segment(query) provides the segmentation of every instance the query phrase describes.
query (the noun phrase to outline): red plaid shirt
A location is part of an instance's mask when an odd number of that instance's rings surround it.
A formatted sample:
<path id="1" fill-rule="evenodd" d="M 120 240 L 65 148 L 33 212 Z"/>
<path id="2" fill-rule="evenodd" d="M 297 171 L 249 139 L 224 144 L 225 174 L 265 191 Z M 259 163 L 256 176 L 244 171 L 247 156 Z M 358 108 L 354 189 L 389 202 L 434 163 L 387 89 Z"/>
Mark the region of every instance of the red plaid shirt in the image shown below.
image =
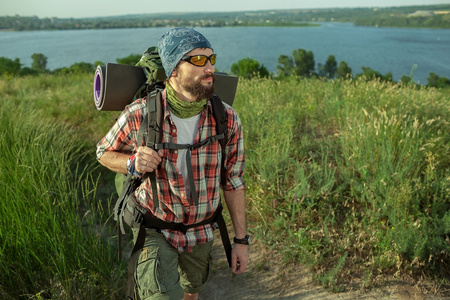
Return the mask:
<path id="1" fill-rule="evenodd" d="M 192 151 L 192 167 L 198 200 L 196 207 L 186 195 L 185 186 L 190 183 L 184 181 L 180 171 L 176 166 L 178 151 L 174 150 L 166 150 L 160 166 L 157 170 L 159 204 L 159 208 L 153 207 L 151 184 L 150 179 L 145 180 L 136 191 L 136 198 L 157 217 L 165 221 L 181 223 L 188 225 L 198 223 L 212 216 L 219 205 L 220 197 L 220 169 L 222 152 L 218 141 Z M 144 116 L 147 112 L 145 99 L 140 99 L 127 106 L 109 132 L 97 145 L 97 159 L 101 157 L 105 151 L 118 151 L 132 154 L 136 152 L 138 146 L 146 144 L 147 131 L 144 135 L 144 142 L 137 140 L 137 133 Z M 245 162 L 243 137 L 240 119 L 234 110 L 229 105 L 225 104 L 228 120 L 228 142 L 226 148 L 226 158 L 225 165 L 227 182 L 223 189 L 229 191 L 245 189 L 243 174 Z M 162 230 L 165 237 L 174 247 L 181 251 L 191 251 L 193 246 L 213 240 L 213 226 L 208 224 L 189 229 L 185 235 L 178 231 Z M 208 100 L 207 109 L 202 110 L 194 144 L 216 134 L 216 123 L 213 116 L 211 104 Z M 163 92 L 163 106 L 164 110 L 163 123 L 163 142 L 177 143 L 177 129 L 171 118 L 168 106 Z"/>

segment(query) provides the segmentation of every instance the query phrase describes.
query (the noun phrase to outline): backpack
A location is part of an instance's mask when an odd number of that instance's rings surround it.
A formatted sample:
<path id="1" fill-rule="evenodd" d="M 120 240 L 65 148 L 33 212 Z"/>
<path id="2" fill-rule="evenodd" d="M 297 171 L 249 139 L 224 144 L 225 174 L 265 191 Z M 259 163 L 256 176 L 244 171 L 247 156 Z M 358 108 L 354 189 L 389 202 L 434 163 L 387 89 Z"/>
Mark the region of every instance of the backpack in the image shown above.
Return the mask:
<path id="1" fill-rule="evenodd" d="M 162 109 L 161 105 L 162 99 L 161 93 L 164 88 L 165 73 L 156 47 L 150 47 L 144 53 L 137 66 L 143 67 L 147 80 L 136 92 L 134 99 L 138 99 L 145 96 L 148 113 L 146 114 L 138 131 L 137 141 L 143 141 L 144 131 L 148 127 L 148 133 L 146 146 L 156 150 L 163 149 L 187 149 L 187 162 L 192 194 L 194 204 L 198 203 L 195 186 L 193 182 L 192 168 L 190 168 L 190 151 L 210 143 L 219 141 L 222 151 L 221 174 L 221 182 L 224 186 L 226 180 L 224 163 L 225 159 L 225 149 L 227 141 L 227 118 L 225 107 L 219 97 L 215 95 L 211 98 L 214 118 L 216 122 L 216 135 L 207 138 L 194 145 L 183 145 L 168 143 L 161 143 L 162 136 L 161 132 L 162 114 Z M 226 225 L 222 213 L 223 208 L 221 202 L 213 217 L 190 226 L 179 223 L 166 222 L 156 218 L 141 206 L 135 198 L 134 193 L 141 183 L 148 178 L 150 178 L 155 207 L 158 207 L 158 193 L 156 185 L 157 180 L 155 172 L 145 174 L 141 180 L 130 175 L 116 174 L 115 184 L 119 197 L 114 208 L 114 220 L 118 222 L 119 252 L 119 259 L 121 255 L 121 234 L 125 233 L 124 222 L 131 227 L 139 229 L 136 241 L 130 257 L 128 269 L 128 297 L 133 300 L 134 288 L 134 271 L 145 240 L 145 228 L 167 229 L 178 230 L 184 233 L 190 228 L 213 223 L 218 223 L 222 241 L 226 254 L 229 266 L 231 267 L 231 245 Z"/>

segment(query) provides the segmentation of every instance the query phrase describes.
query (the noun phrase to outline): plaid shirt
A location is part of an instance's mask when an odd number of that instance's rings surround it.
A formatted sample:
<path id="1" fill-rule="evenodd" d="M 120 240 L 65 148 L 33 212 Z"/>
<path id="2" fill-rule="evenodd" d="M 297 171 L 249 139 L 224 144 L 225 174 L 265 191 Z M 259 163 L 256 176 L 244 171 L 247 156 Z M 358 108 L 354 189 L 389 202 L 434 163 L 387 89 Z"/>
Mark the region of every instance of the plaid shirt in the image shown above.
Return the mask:
<path id="1" fill-rule="evenodd" d="M 180 171 L 176 166 L 178 151 L 166 149 L 160 165 L 156 172 L 158 184 L 159 208 L 153 207 L 151 184 L 150 179 L 145 180 L 136 191 L 136 197 L 144 207 L 148 209 L 157 217 L 165 221 L 181 223 L 188 225 L 198 223 L 212 216 L 219 205 L 220 199 L 220 171 L 222 151 L 218 141 L 192 151 L 192 167 L 195 185 L 198 198 L 198 206 L 194 205 L 189 197 L 186 197 L 185 186 L 190 183 L 184 181 Z M 140 99 L 127 106 L 109 132 L 97 145 L 97 159 L 101 157 L 105 151 L 117 151 L 132 154 L 136 152 L 138 145 L 146 145 L 147 130 L 144 134 L 144 141 L 137 141 L 137 133 L 144 116 L 147 112 L 145 99 Z M 229 191 L 244 189 L 243 173 L 245 162 L 243 137 L 240 119 L 234 110 L 229 105 L 225 104 L 228 120 L 228 142 L 226 148 L 226 158 L 225 165 L 227 182 L 223 189 Z M 213 228 L 211 224 L 190 228 L 185 235 L 179 231 L 161 230 L 167 241 L 180 251 L 192 251 L 193 246 L 213 240 Z M 208 100 L 207 109 L 202 110 L 194 144 L 216 134 L 216 123 L 213 116 L 211 104 Z M 177 129 L 171 118 L 168 106 L 163 92 L 163 131 L 162 142 L 177 143 Z"/>

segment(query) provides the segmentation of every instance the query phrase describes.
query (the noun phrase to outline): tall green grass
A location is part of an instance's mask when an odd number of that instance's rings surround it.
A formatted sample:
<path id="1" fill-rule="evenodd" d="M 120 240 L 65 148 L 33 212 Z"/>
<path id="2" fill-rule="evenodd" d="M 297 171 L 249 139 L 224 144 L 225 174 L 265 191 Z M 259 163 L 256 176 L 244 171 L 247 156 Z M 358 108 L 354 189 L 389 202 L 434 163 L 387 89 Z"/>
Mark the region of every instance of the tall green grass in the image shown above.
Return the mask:
<path id="1" fill-rule="evenodd" d="M 27 80 L 21 80 L 20 83 L 36 83 L 29 91 L 25 84 L 13 89 L 9 86 L 9 95 L 3 90 L 0 106 L 0 192 L 2 199 L 0 206 L 0 251 L 0 299 L 32 298 L 37 299 L 91 299 L 100 298 L 109 299 L 120 298 L 120 287 L 123 283 L 123 269 L 117 259 L 117 249 L 111 240 L 110 228 L 105 225 L 110 213 L 104 210 L 108 200 L 101 201 L 96 194 L 98 183 L 94 173 L 91 144 L 86 142 L 85 133 L 81 134 L 73 128 L 58 121 L 59 117 L 54 115 L 51 106 L 46 105 L 39 99 L 50 93 L 47 88 L 39 85 L 44 78 L 35 78 Z M 51 96 L 50 102 L 63 106 L 62 101 Z M 78 118 L 71 113 L 69 118 Z"/>
<path id="2" fill-rule="evenodd" d="M 235 106 L 242 119 L 246 140 L 248 199 L 253 230 L 276 249 L 286 252 L 286 257 L 310 264 L 319 281 L 339 291 L 339 285 L 349 281 L 349 274 L 373 274 L 366 280 L 373 281 L 377 275 L 400 272 L 424 273 L 448 283 L 450 272 L 450 173 L 449 168 L 450 98 L 435 90 L 414 88 L 376 81 L 356 80 L 325 82 L 321 80 L 292 78 L 282 82 L 264 79 L 240 82 L 239 93 Z"/>
<path id="3" fill-rule="evenodd" d="M 363 288 L 379 283 L 380 275 L 425 275 L 444 291 L 449 288 L 450 264 L 450 177 L 449 166 L 450 96 L 435 89 L 417 88 L 363 79 L 327 82 L 317 79 L 290 78 L 283 81 L 265 79 L 241 80 L 234 106 L 243 121 L 247 163 L 246 174 L 249 227 L 254 236 L 285 255 L 286 262 L 297 261 L 309 265 L 317 281 L 335 291 L 341 291 L 357 277 L 364 278 Z M 1 271 L 1 283 L 3 295 L 36 294 L 42 290 L 52 294 L 52 298 L 83 298 L 75 287 L 87 284 L 95 298 L 109 299 L 111 294 L 120 293 L 123 266 L 117 265 L 115 244 L 109 242 L 108 207 L 113 187 L 111 173 L 95 166 L 95 144 L 108 130 L 118 113 L 97 112 L 92 99 L 92 75 L 42 75 L 37 77 L 0 79 L 1 112 L 1 191 L 5 196 L 1 206 Z M 98 172 L 102 174 L 98 181 L 91 178 Z"/>

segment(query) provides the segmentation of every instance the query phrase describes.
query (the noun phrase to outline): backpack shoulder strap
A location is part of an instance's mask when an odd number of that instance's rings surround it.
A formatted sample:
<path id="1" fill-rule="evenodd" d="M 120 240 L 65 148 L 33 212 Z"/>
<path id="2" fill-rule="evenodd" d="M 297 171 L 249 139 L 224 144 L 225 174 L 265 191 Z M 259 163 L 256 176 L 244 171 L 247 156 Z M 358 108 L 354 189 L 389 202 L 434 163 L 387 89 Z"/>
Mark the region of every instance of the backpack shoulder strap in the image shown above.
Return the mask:
<path id="1" fill-rule="evenodd" d="M 162 116 L 163 114 L 161 101 L 162 103 L 161 89 L 157 88 L 153 88 L 148 94 L 146 99 L 147 105 L 148 115 L 147 120 L 148 118 L 148 131 L 147 146 L 154 149 L 157 144 L 160 143 L 162 136 Z"/>
<path id="2" fill-rule="evenodd" d="M 153 88 L 148 94 L 146 99 L 147 103 L 147 108 L 148 112 L 147 116 L 148 128 L 148 134 L 146 144 L 148 148 L 157 149 L 157 145 L 161 143 L 162 137 L 162 121 L 163 117 L 162 102 L 161 88 Z M 144 179 L 147 175 L 150 179 L 154 205 L 155 209 L 159 207 L 159 203 L 157 187 L 157 183 L 156 172 L 152 172 L 144 174 Z"/>
<path id="3" fill-rule="evenodd" d="M 226 109 L 222 101 L 217 95 L 213 95 L 211 102 L 213 111 L 213 115 L 216 122 L 216 126 L 217 134 L 224 134 L 223 138 L 218 140 L 222 150 L 221 171 L 221 183 L 224 188 L 226 184 L 226 171 L 225 167 L 226 155 L 226 151 L 225 151 L 228 140 L 228 121 Z M 221 212 L 216 220 L 219 227 L 222 242 L 226 255 L 229 266 L 231 268 L 231 255 L 232 247 L 230 241 L 226 224 L 223 217 Z"/>
<path id="4" fill-rule="evenodd" d="M 225 162 L 226 158 L 225 148 L 228 141 L 228 124 L 227 126 L 228 121 L 227 116 L 226 109 L 222 101 L 217 95 L 212 95 L 211 102 L 213 111 L 213 115 L 216 122 L 216 126 L 217 134 L 224 134 L 224 138 L 220 139 L 219 142 L 221 146 L 222 151 L 221 174 L 221 182 L 222 186 L 225 186 L 226 182 Z"/>

